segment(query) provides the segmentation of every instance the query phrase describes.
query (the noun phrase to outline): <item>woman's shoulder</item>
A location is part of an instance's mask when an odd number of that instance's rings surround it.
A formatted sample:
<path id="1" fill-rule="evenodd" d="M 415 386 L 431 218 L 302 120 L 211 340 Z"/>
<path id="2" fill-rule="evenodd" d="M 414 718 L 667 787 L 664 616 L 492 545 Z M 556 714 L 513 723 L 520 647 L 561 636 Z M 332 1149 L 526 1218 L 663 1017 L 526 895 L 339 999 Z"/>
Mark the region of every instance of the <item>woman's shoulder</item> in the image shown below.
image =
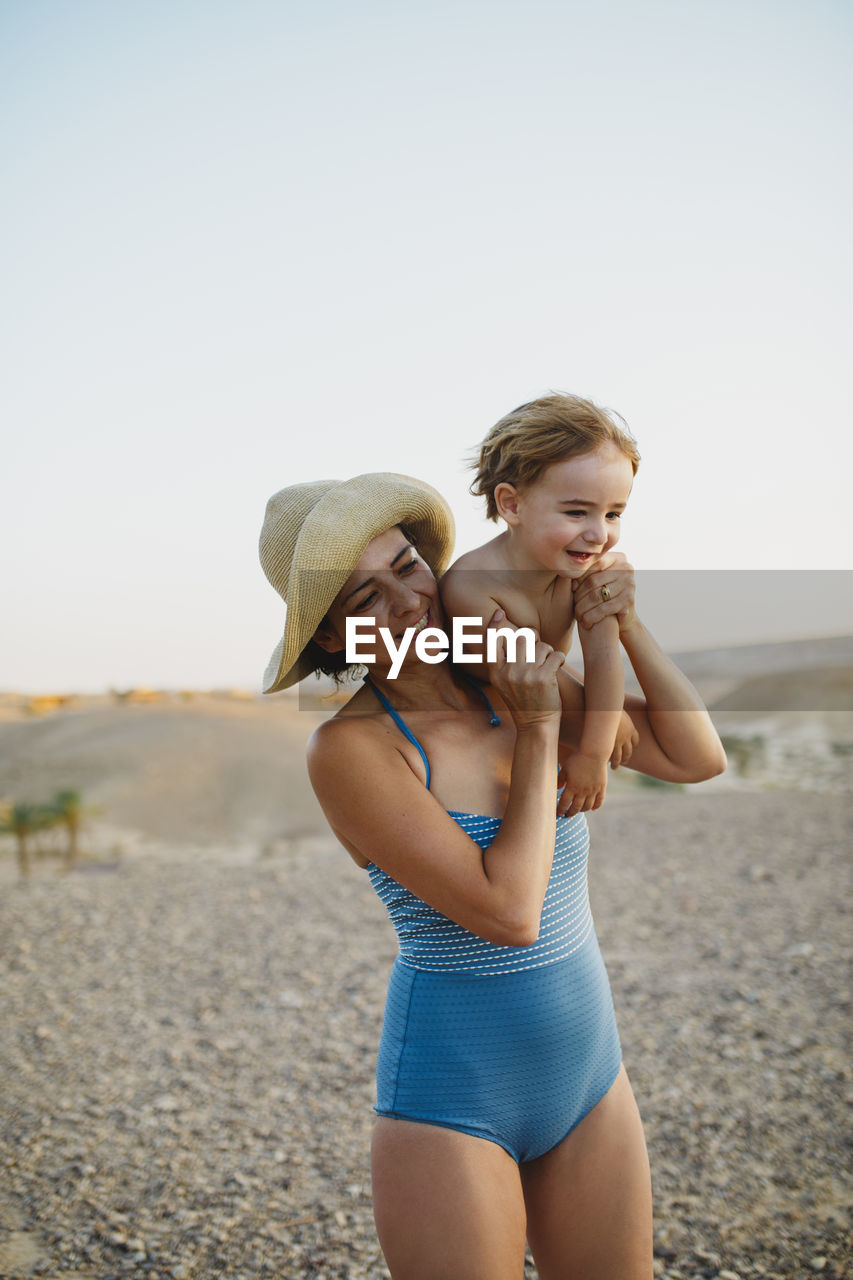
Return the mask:
<path id="1" fill-rule="evenodd" d="M 328 763 L 336 765 L 343 759 L 350 759 L 365 752 L 375 755 L 382 747 L 388 736 L 381 709 L 368 689 L 362 687 L 354 695 L 335 715 L 324 721 L 315 728 L 307 743 L 309 769 L 322 768 Z"/>
<path id="2" fill-rule="evenodd" d="M 359 803 L 358 779 L 365 771 L 374 772 L 374 763 L 381 751 L 381 736 L 377 731 L 378 717 L 367 708 L 363 711 L 353 707 L 357 694 L 343 708 L 315 728 L 307 744 L 307 765 L 312 786 L 335 836 L 360 868 L 366 868 L 371 860 L 360 852 L 346 834 L 346 822 L 340 821 L 335 806 L 341 802 L 346 813 Z"/>

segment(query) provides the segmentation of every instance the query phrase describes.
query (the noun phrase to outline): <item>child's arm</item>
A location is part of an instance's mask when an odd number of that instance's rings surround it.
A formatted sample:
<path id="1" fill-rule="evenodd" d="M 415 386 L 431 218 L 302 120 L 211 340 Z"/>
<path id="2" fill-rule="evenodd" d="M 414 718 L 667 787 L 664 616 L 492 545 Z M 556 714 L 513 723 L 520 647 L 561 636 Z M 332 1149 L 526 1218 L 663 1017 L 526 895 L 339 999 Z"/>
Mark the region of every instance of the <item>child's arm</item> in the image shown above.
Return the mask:
<path id="1" fill-rule="evenodd" d="M 624 695 L 624 680 L 619 645 L 619 627 L 616 618 L 607 617 L 590 630 L 580 628 L 580 639 L 584 660 L 584 683 L 585 709 L 582 732 L 577 750 L 563 760 L 566 786 L 560 804 L 561 811 L 571 813 L 596 809 L 603 803 L 607 782 L 607 765 L 613 756 L 618 732 L 621 726 Z"/>
<path id="2" fill-rule="evenodd" d="M 563 709 L 560 738 L 561 746 L 568 751 L 577 752 L 580 746 L 584 728 L 586 707 L 584 689 L 583 674 L 565 665 L 558 674 L 558 686 L 560 690 Z M 636 740 L 636 730 L 624 709 L 618 717 L 618 727 L 613 750 L 609 760 L 613 769 L 628 763 Z"/>

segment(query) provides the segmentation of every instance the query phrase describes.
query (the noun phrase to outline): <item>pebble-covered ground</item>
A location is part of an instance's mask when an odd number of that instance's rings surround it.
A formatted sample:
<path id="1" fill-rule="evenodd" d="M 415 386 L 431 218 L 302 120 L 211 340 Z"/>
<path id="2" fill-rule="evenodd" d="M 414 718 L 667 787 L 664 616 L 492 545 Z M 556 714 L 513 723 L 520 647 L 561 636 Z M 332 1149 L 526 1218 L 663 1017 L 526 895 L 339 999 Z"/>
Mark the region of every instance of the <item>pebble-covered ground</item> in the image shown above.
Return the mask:
<path id="1" fill-rule="evenodd" d="M 68 875 L 43 862 L 23 881 L 9 856 L 0 869 L 3 980 L 0 989 L 0 1276 L 73 1280 L 298 1277 L 332 1280 L 387 1277 L 372 1225 L 368 1168 L 374 1057 L 394 939 L 365 877 L 325 836 L 267 845 L 262 853 L 140 844 L 116 861 L 85 862 Z M 599 935 L 611 976 L 625 1056 L 646 1123 L 655 1185 L 656 1272 L 664 1277 L 830 1277 L 850 1275 L 850 932 L 848 922 L 851 801 L 843 796 L 780 793 L 682 793 L 652 788 L 615 800 L 593 818 L 592 890 Z"/>

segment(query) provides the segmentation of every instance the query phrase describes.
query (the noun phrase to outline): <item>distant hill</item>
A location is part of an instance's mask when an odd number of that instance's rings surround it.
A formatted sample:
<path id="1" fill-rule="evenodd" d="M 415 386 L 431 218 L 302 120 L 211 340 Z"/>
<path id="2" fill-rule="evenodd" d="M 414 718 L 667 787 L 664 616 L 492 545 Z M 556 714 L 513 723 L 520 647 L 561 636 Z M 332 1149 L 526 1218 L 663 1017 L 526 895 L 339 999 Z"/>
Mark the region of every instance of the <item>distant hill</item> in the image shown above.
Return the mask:
<path id="1" fill-rule="evenodd" d="M 727 693 L 711 702 L 710 710 L 715 713 L 732 711 L 761 713 L 790 712 L 853 712 L 853 666 L 799 670 L 786 670 L 751 677 L 739 683 Z"/>
<path id="2" fill-rule="evenodd" d="M 110 825 L 135 829 L 154 837 L 184 840 L 248 840 L 258 842 L 322 829 L 323 820 L 306 775 L 305 744 L 312 730 L 328 711 L 299 711 L 294 701 L 255 701 L 234 705 L 198 700 L 185 705 L 84 706 L 42 718 L 0 723 L 0 799 L 46 800 L 60 787 L 75 787 Z"/>
<path id="3" fill-rule="evenodd" d="M 709 706 L 715 709 L 747 711 L 853 711 L 853 635 L 765 644 L 756 644 L 676 653 L 671 656 L 695 685 Z"/>
<path id="4" fill-rule="evenodd" d="M 306 741 L 316 724 L 334 711 L 335 701 L 322 702 L 313 680 L 302 695 L 286 694 L 269 699 L 163 695 L 159 700 L 78 699 L 40 716 L 19 711 L 0 721 L 0 800 L 48 800 L 60 787 L 80 790 L 87 805 L 99 808 L 104 823 L 164 840 L 245 842 L 257 845 L 326 830 L 308 781 L 304 758 Z M 776 716 L 780 728 L 794 713 L 853 710 L 853 636 L 835 639 L 746 646 L 681 654 L 677 660 L 712 707 L 721 727 L 749 712 Z"/>

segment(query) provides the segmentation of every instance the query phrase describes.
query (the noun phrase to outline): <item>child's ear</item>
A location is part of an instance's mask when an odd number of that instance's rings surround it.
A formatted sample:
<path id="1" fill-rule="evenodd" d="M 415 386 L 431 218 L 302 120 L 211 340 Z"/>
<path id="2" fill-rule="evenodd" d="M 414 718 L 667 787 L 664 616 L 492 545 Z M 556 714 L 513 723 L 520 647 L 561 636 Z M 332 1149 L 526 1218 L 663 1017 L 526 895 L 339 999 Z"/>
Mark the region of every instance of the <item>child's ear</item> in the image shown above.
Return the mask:
<path id="1" fill-rule="evenodd" d="M 329 653 L 337 653 L 343 651 L 345 647 L 336 631 L 325 618 L 311 638 L 320 648 Z"/>
<path id="2" fill-rule="evenodd" d="M 493 497 L 499 515 L 508 525 L 516 525 L 519 520 L 519 495 L 515 486 L 508 482 L 501 482 L 494 488 Z"/>

